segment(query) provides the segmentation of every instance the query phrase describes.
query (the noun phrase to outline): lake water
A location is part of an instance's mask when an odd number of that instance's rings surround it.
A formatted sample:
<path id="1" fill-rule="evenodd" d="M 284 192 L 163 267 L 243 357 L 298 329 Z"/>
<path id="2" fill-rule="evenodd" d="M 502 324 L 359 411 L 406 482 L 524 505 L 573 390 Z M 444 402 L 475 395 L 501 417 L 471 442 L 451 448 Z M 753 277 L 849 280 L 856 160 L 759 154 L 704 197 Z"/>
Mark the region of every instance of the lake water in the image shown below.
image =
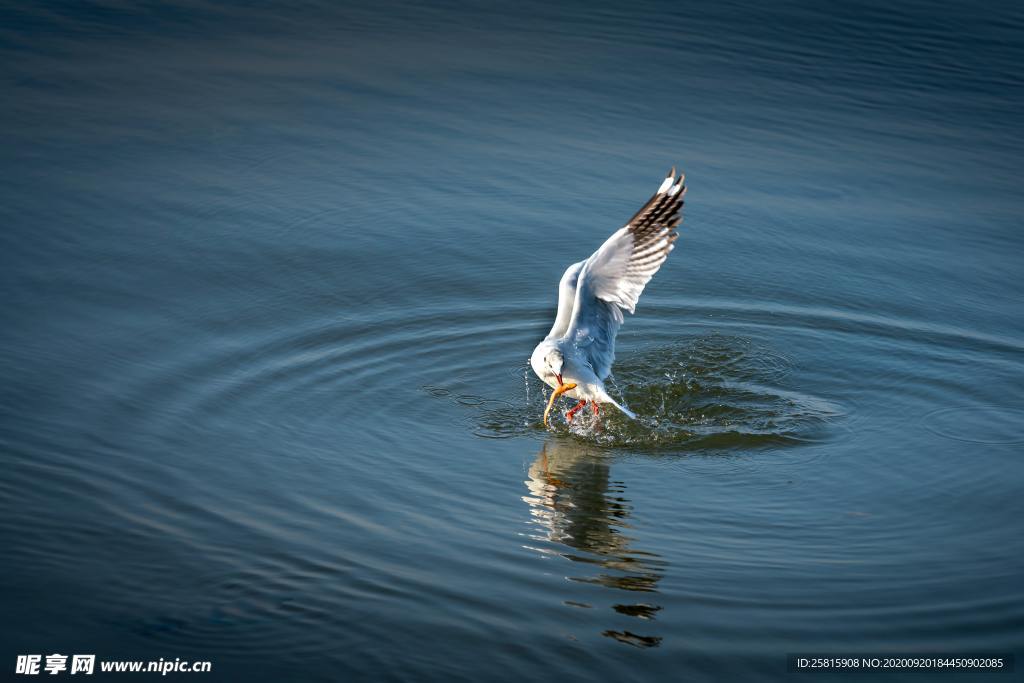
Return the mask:
<path id="1" fill-rule="evenodd" d="M 406 3 L 386 1 L 236 8 L 214 3 L 35 3 L 1 9 L 0 340 L 0 524 L 3 668 L 21 653 L 96 653 L 100 659 L 210 659 L 209 680 L 785 680 L 788 652 L 1024 652 L 1024 190 L 1024 11 L 1011 3 L 941 7 L 920 3 L 638 4 Z M 687 171 L 689 191 L 680 242 L 620 332 L 614 389 L 641 417 L 635 424 L 613 413 L 543 429 L 544 393 L 526 360 L 551 323 L 561 270 L 590 253 L 646 200 L 673 163 Z"/>

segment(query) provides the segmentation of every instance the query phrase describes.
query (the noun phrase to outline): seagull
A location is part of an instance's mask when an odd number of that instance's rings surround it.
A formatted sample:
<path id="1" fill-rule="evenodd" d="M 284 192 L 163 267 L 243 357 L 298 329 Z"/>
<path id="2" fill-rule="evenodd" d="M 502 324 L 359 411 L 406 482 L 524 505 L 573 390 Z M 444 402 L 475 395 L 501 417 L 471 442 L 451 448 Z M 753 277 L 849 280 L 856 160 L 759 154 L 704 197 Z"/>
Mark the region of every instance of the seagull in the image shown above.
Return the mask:
<path id="1" fill-rule="evenodd" d="M 550 332 L 535 348 L 530 359 L 532 368 L 541 380 L 554 389 L 544 413 L 545 427 L 556 398 L 564 394 L 579 401 L 566 415 L 568 421 L 589 402 L 595 415 L 599 414 L 599 403 L 610 403 L 633 420 L 635 414 L 608 395 L 604 383 L 613 365 L 616 334 L 624 319 L 623 310 L 632 314 L 643 289 L 667 258 L 679 233 L 675 231 L 682 219 L 681 209 L 686 191 L 684 176 L 673 167 L 654 195 L 625 225 L 614 233 L 588 259 L 569 265 L 560 280 L 557 314 Z"/>

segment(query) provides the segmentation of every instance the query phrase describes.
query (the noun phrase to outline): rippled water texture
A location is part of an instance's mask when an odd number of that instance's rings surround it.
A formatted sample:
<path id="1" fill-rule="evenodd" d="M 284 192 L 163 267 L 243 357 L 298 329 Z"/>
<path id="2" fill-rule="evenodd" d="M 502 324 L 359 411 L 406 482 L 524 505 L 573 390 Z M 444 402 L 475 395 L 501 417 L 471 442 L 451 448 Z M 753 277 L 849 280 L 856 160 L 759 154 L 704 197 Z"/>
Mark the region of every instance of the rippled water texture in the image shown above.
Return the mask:
<path id="1" fill-rule="evenodd" d="M 21 3 L 0 9 L 0 165 L 0 416 L 3 667 L 21 653 L 96 653 L 101 659 L 211 659 L 214 680 L 782 680 L 787 652 L 1024 652 L 1024 346 L 1022 12 L 1012 5 L 942 7 L 917 3 L 686 5 L 323 3 L 243 7 L 195 3 Z M 621 331 L 611 391 L 640 415 L 633 423 L 611 409 L 565 421 L 563 400 L 549 429 L 540 422 L 548 394 L 526 361 L 552 320 L 557 279 L 637 209 L 673 163 L 687 171 L 689 191 L 680 242 Z"/>

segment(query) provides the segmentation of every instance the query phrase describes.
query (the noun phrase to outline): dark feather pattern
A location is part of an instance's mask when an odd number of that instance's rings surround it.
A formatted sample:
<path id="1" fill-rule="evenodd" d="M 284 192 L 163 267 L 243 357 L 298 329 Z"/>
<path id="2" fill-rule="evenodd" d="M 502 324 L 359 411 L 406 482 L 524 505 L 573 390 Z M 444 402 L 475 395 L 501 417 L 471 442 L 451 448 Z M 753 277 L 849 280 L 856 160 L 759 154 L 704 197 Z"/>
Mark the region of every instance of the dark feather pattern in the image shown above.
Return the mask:
<path id="1" fill-rule="evenodd" d="M 627 227 L 634 238 L 633 249 L 628 268 L 628 272 L 655 270 L 671 249 L 672 243 L 679 237 L 675 230 L 682 220 L 681 211 L 686 191 L 684 183 L 685 175 L 680 173 L 677 178 L 675 166 L 668 173 L 662 186 L 628 222 Z"/>

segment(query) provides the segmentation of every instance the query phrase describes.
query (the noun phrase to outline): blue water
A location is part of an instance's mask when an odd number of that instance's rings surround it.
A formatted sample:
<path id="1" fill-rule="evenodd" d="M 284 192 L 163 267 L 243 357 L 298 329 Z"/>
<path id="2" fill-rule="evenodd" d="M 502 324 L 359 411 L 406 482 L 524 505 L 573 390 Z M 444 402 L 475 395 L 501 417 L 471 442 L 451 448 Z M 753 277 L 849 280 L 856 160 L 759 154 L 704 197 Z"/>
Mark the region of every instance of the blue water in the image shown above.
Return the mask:
<path id="1" fill-rule="evenodd" d="M 1011 3 L 688 4 L 406 3 L 22 3 L 0 9 L 0 311 L 0 605 L 0 667 L 24 653 L 95 653 L 99 659 L 200 659 L 214 662 L 204 680 L 785 680 L 787 652 L 1024 652 L 1024 243 L 1023 10 Z M 673 163 L 687 172 L 689 191 L 680 241 L 620 333 L 613 391 L 641 415 L 540 425 L 545 398 L 526 361 L 553 318 L 556 283 L 566 265 L 585 257 L 645 201 Z"/>

